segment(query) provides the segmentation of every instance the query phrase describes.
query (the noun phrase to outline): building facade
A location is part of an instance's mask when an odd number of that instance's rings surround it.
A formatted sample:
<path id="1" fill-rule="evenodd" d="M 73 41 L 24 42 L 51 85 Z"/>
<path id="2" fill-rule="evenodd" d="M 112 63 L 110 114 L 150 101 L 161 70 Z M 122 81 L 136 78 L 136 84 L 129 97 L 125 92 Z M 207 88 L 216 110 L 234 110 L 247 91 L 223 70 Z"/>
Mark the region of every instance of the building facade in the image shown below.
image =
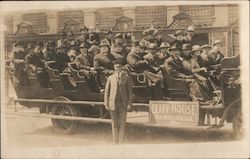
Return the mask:
<path id="1" fill-rule="evenodd" d="M 200 43 L 208 43 L 212 45 L 215 39 L 220 39 L 224 42 L 225 54 L 227 56 L 231 56 L 237 54 L 239 51 L 239 12 L 240 6 L 231 4 L 225 4 L 221 5 L 194 5 L 172 6 L 150 6 L 122 7 L 108 8 L 86 9 L 51 10 L 45 11 L 36 11 L 21 13 L 15 13 L 6 15 L 4 21 L 7 29 L 6 32 L 6 36 L 12 37 L 23 36 L 20 33 L 20 27 L 32 27 L 32 31 L 38 35 L 42 36 L 46 35 L 51 36 L 63 32 L 67 25 L 70 28 L 79 25 L 84 25 L 88 27 L 94 27 L 103 30 L 112 29 L 118 32 L 139 32 L 148 27 L 153 25 L 162 30 L 162 35 L 172 34 L 177 29 L 185 29 L 186 26 L 190 25 L 195 25 L 198 34 L 197 38 L 206 39 Z"/>

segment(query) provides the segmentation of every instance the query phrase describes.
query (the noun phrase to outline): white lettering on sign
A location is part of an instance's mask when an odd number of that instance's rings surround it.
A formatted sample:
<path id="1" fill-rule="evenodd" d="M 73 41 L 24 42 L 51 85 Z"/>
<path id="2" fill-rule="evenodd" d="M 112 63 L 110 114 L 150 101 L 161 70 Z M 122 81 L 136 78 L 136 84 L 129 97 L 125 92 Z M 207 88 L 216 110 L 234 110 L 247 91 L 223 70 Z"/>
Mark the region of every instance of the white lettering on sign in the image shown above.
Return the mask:
<path id="1" fill-rule="evenodd" d="M 196 102 L 189 102 L 185 101 L 181 102 L 171 101 L 151 101 L 149 102 L 150 114 L 150 120 L 156 122 L 173 122 L 173 120 L 175 124 L 186 124 L 195 125 L 198 123 L 199 109 L 199 104 Z"/>

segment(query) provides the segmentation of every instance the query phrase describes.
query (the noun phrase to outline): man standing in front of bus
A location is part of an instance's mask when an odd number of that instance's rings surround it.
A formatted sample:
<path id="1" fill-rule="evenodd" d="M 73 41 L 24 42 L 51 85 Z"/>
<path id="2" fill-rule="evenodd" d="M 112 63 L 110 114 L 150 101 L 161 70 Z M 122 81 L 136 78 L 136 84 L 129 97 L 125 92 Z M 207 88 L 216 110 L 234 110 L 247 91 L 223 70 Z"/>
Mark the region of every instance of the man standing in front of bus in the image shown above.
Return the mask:
<path id="1" fill-rule="evenodd" d="M 129 76 L 128 73 L 122 70 L 123 64 L 124 61 L 120 60 L 116 60 L 112 63 L 114 63 L 114 67 L 115 73 L 108 77 L 105 88 L 104 99 L 104 104 L 106 109 L 110 111 L 111 118 L 112 122 L 112 131 L 113 139 L 114 143 L 118 143 L 121 144 L 124 140 L 125 131 L 126 127 L 126 122 L 127 110 L 131 109 L 132 99 L 132 88 L 133 84 L 132 81 Z"/>

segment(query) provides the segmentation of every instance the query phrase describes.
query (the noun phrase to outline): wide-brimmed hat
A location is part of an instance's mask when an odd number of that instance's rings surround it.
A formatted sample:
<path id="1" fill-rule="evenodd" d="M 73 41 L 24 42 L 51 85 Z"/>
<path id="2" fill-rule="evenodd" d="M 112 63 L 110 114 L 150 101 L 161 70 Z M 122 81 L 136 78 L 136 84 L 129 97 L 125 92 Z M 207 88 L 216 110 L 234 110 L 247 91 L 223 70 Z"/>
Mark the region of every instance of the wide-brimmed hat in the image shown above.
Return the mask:
<path id="1" fill-rule="evenodd" d="M 202 51 L 201 47 L 198 45 L 194 45 L 192 48 L 192 52 L 198 51 Z"/>
<path id="2" fill-rule="evenodd" d="M 160 46 L 160 48 L 170 48 L 170 44 L 166 42 L 162 42 Z"/>
<path id="3" fill-rule="evenodd" d="M 185 33 L 181 30 L 177 30 L 174 35 L 176 36 L 181 35 L 183 35 Z"/>
<path id="4" fill-rule="evenodd" d="M 35 42 L 30 42 L 31 43 L 28 43 L 27 47 L 29 48 L 27 49 L 31 49 L 35 48 L 34 43 Z"/>
<path id="5" fill-rule="evenodd" d="M 217 44 L 221 44 L 222 46 L 222 44 L 221 40 L 215 40 L 214 44 L 213 45 L 213 46 Z"/>
<path id="6" fill-rule="evenodd" d="M 158 48 L 156 43 L 150 43 L 148 48 L 151 49 L 157 49 Z"/>
<path id="7" fill-rule="evenodd" d="M 88 52 L 92 52 L 96 50 L 99 50 L 99 47 L 94 45 L 92 45 L 88 50 Z"/>
<path id="8" fill-rule="evenodd" d="M 189 32 L 194 32 L 195 30 L 194 25 L 193 27 L 192 25 L 188 27 L 187 30 Z"/>
<path id="9" fill-rule="evenodd" d="M 104 46 L 108 46 L 109 48 L 109 45 L 106 39 L 105 39 L 103 40 L 102 40 L 99 46 L 100 47 Z"/>
<path id="10" fill-rule="evenodd" d="M 104 34 L 112 34 L 113 33 L 112 30 L 108 30 L 104 31 Z"/>
<path id="11" fill-rule="evenodd" d="M 208 48 L 212 49 L 211 48 L 213 47 L 209 46 L 211 45 L 205 44 L 201 46 L 201 49 Z"/>

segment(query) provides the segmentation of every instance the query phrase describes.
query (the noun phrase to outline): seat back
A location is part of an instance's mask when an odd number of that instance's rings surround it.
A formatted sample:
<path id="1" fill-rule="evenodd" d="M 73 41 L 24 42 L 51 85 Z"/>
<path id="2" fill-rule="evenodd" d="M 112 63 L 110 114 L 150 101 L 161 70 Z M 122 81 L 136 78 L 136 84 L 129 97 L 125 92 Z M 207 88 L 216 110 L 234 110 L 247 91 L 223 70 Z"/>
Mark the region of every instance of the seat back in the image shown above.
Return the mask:
<path id="1" fill-rule="evenodd" d="M 45 66 L 47 69 L 49 74 L 50 80 L 51 81 L 60 81 L 60 75 L 58 69 L 56 69 L 56 62 L 54 61 L 47 61 L 45 62 Z"/>
<path id="2" fill-rule="evenodd" d="M 70 62 L 72 63 L 68 63 L 69 69 L 70 67 L 72 77 L 76 80 L 74 81 L 85 81 L 85 77 L 83 73 L 81 73 L 77 67 L 75 62 Z"/>
<path id="3" fill-rule="evenodd" d="M 74 80 L 72 79 L 70 79 L 70 77 L 68 73 L 60 73 L 61 80 L 63 84 L 65 90 L 67 90 L 71 91 L 76 89 L 76 84 Z"/>
<path id="4" fill-rule="evenodd" d="M 35 72 L 30 68 L 32 67 L 28 66 L 26 67 L 28 78 L 31 79 L 37 79 L 37 74 L 35 70 Z"/>
<path id="5" fill-rule="evenodd" d="M 175 99 L 178 98 L 189 98 L 189 89 L 185 81 L 186 80 L 184 80 L 180 78 L 176 78 L 172 77 L 170 73 L 167 69 L 163 68 L 162 67 L 162 71 L 164 78 L 164 79 L 166 86 L 171 98 Z"/>

